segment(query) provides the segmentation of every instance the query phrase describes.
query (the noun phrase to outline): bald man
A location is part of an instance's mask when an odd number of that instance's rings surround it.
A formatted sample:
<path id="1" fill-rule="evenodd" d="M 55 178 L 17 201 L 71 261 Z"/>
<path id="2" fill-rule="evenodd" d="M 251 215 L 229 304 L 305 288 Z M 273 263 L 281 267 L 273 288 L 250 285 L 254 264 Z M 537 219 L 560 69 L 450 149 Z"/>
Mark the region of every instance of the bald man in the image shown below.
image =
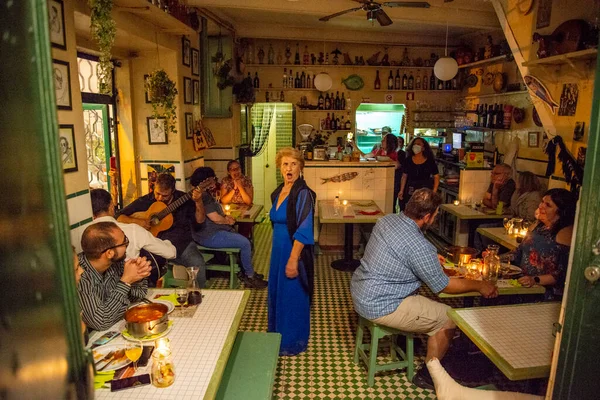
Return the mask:
<path id="1" fill-rule="evenodd" d="M 491 182 L 483 199 L 483 204 L 489 208 L 496 209 L 501 200 L 504 204 L 504 208 L 506 209 L 510 206 L 512 194 L 513 194 L 516 188 L 516 184 L 512 178 L 512 168 L 507 164 L 497 164 L 493 169 L 491 173 Z"/>

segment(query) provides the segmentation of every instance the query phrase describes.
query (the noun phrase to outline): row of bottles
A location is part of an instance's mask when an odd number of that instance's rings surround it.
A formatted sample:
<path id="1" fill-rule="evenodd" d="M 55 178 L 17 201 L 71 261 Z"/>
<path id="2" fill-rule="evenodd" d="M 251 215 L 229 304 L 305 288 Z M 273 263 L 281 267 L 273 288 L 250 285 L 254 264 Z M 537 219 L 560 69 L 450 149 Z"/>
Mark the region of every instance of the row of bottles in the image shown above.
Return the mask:
<path id="1" fill-rule="evenodd" d="M 444 81 L 435 78 L 433 71 L 429 77 L 426 70 L 421 78 L 421 70 L 417 70 L 416 78 L 413 75 L 411 70 L 407 76 L 406 70 L 402 76 L 400 75 L 400 71 L 398 68 L 394 77 L 393 72 L 391 69 L 387 81 L 387 90 L 406 90 L 410 91 L 415 90 L 458 90 L 458 83 L 456 76 L 452 80 Z M 379 70 L 377 70 L 374 85 L 374 90 L 381 90 L 382 88 L 379 74 Z"/>
<path id="2" fill-rule="evenodd" d="M 334 99 L 333 93 L 329 94 L 328 91 L 323 97 L 323 92 L 320 93 L 318 100 L 318 110 L 346 110 L 346 98 L 343 92 L 340 99 L 339 91 L 337 91 Z"/>
<path id="3" fill-rule="evenodd" d="M 510 118 L 505 118 L 505 108 L 503 104 L 494 103 L 496 104 L 478 104 L 476 111 L 477 119 L 476 126 L 481 127 L 499 129 L 510 129 Z"/>
<path id="4" fill-rule="evenodd" d="M 283 90 L 282 92 L 281 90 L 278 96 L 276 91 L 271 93 L 268 91 L 266 91 L 265 96 L 265 102 L 285 102 L 285 98 Z"/>
<path id="5" fill-rule="evenodd" d="M 290 68 L 288 75 L 287 68 L 284 68 L 282 83 L 282 88 L 297 88 L 310 89 L 314 88 L 314 82 L 313 84 L 314 76 L 312 78 L 311 75 L 302 71 L 302 73 L 297 72 L 295 77 L 293 76 L 293 72 Z"/>
<path id="6" fill-rule="evenodd" d="M 343 115 L 340 117 L 336 117 L 334 113 L 327 113 L 326 118 L 321 119 L 321 130 L 348 130 L 352 129 L 352 124 L 349 118 L 345 119 Z"/>

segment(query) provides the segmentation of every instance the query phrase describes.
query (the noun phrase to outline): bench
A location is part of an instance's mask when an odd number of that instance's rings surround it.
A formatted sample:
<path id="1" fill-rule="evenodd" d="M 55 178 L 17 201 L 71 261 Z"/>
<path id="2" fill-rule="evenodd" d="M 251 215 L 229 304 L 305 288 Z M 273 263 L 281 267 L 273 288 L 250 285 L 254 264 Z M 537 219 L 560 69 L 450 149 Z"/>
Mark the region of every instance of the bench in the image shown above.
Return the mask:
<path id="1" fill-rule="evenodd" d="M 224 253 L 227 257 L 229 261 L 229 264 L 207 263 L 206 266 L 206 270 L 229 272 L 230 276 L 229 279 L 230 285 L 230 289 L 236 289 L 239 285 L 237 273 L 240 269 L 237 260 L 240 250 L 239 248 L 214 248 L 198 245 L 197 248 L 206 260 L 210 256 L 214 257 L 214 253 Z"/>
<path id="2" fill-rule="evenodd" d="M 221 382 L 216 396 L 217 400 L 263 400 L 271 398 L 275 375 L 278 361 L 281 338 L 280 333 L 250 332 L 239 332 L 237 336 L 223 374 Z"/>

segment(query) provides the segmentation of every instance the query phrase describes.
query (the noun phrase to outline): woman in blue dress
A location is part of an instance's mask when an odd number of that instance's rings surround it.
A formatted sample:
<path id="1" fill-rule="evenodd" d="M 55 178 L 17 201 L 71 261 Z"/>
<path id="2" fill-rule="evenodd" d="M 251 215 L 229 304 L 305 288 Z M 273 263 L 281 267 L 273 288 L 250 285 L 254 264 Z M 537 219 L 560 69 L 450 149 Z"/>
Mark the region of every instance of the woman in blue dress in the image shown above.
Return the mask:
<path id="1" fill-rule="evenodd" d="M 301 175 L 305 160 L 297 149 L 285 148 L 279 151 L 276 157 L 276 165 L 280 169 L 284 182 L 271 195 L 272 207 L 270 211 L 270 217 L 273 227 L 273 236 L 268 288 L 268 332 L 279 332 L 282 336 L 280 355 L 296 355 L 306 350 L 310 332 L 310 305 L 314 289 L 314 253 L 313 220 L 316 195 L 306 184 Z"/>

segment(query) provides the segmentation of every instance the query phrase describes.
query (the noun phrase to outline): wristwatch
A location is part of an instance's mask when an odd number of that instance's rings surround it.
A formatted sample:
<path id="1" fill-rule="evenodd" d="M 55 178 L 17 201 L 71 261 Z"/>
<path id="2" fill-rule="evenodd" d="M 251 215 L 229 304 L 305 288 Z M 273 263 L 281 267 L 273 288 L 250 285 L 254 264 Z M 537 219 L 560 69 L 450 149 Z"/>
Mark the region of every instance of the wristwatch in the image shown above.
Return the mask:
<path id="1" fill-rule="evenodd" d="M 538 284 L 540 283 L 540 279 L 539 276 L 534 276 L 536 277 L 533 277 L 535 283 Z"/>

